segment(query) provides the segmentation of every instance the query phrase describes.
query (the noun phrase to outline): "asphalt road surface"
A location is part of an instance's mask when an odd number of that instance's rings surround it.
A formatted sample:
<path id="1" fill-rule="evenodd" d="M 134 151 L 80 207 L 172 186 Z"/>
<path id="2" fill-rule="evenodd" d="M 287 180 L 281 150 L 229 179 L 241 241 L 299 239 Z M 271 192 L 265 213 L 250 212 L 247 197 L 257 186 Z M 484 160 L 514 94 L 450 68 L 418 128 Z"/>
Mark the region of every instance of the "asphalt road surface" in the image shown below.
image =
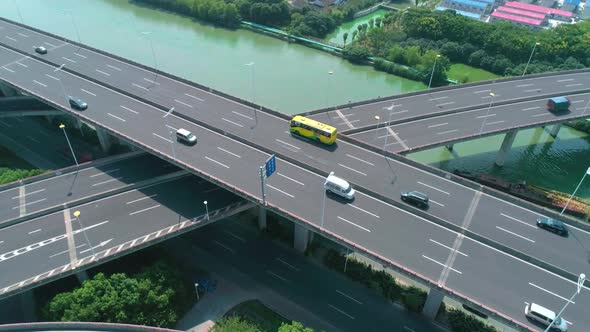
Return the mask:
<path id="1" fill-rule="evenodd" d="M 79 48 L 68 57 L 73 62 L 62 59 L 69 69 L 75 63 L 83 70 L 94 70 L 93 77 L 105 76 L 114 79 L 114 83 L 144 91 L 142 97 L 155 101 L 164 108 L 173 106 L 180 112 L 274 150 L 282 152 L 327 172 L 331 170 L 359 185 L 360 191 L 354 203 L 349 204 L 330 198 L 325 200 L 326 208 L 322 218 L 324 195 L 321 177 L 284 161 L 278 160 L 278 173 L 267 181 L 266 188 L 269 203 L 279 207 L 318 227 L 323 227 L 351 241 L 435 280 L 443 273 L 443 284 L 457 278 L 449 272 L 462 262 L 462 258 L 452 259 L 459 248 L 453 245 L 460 236 L 400 209 L 391 206 L 363 194 L 363 188 L 368 188 L 392 198 L 398 198 L 401 190 L 420 188 L 431 196 L 432 206 L 429 213 L 453 222 L 470 221 L 465 214 L 469 210 L 477 212 L 478 201 L 473 190 L 341 141 L 334 149 L 327 149 L 304 142 L 290 136 L 285 121 L 191 87 L 149 73 L 137 68 L 130 70 L 121 62 L 111 59 L 95 67 L 98 63 L 92 52 Z M 91 106 L 79 115 L 89 118 L 145 144 L 151 151 L 168 155 L 191 167 L 194 172 L 209 174 L 243 190 L 254 196 L 260 197 L 258 168 L 269 155 L 173 116 L 162 119 L 164 112 L 96 84 L 87 81 L 16 53 L 4 49 L 0 56 L 3 70 L 0 77 L 27 88 L 32 93 L 54 101 L 66 109 L 64 94 L 81 95 Z M 488 287 L 468 288 L 464 294 L 485 303 L 490 303 L 502 312 L 523 321 L 522 303 L 536 297 L 525 290 L 516 280 L 532 280 L 534 276 L 548 273 L 509 257 L 501 267 L 490 264 L 480 257 L 474 257 L 461 271 L 457 291 L 469 284 L 487 283 Z M 199 143 L 193 148 L 174 143 L 168 132 L 180 126 L 190 130 L 199 138 Z M 470 271 L 478 272 L 501 268 L 507 271 L 515 271 L 517 265 L 525 275 L 509 274 L 515 288 L 490 273 L 488 278 L 472 279 Z M 550 286 L 561 292 L 568 293 L 569 280 L 550 280 Z M 540 256 L 558 246 L 552 242 L 552 246 L 538 244 L 530 254 Z M 513 290 L 511 297 L 500 297 L 498 293 L 484 292 L 480 289 L 500 288 Z M 571 309 L 571 321 L 584 323 L 587 318 Z M 150 88 L 137 88 L 146 78 L 154 82 Z M 54 54 L 56 50 L 72 46 L 59 44 L 48 54 Z M 477 244 L 486 255 L 495 250 Z M 496 241 L 521 241 L 504 236 Z M 108 76 L 100 73 L 105 68 L 112 68 Z M 445 246 L 453 249 L 445 252 Z M 582 255 L 578 251 L 571 256 Z M 551 262 L 556 265 L 568 263 Z M 140 72 L 144 76 L 133 76 Z"/>

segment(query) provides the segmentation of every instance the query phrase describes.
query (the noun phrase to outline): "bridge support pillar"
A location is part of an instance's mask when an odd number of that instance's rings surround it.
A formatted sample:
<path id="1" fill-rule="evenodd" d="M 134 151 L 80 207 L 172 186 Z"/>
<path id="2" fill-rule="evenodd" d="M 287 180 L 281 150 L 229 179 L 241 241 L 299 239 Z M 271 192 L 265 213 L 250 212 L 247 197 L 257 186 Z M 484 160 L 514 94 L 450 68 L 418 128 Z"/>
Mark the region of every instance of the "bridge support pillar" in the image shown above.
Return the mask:
<path id="1" fill-rule="evenodd" d="M 101 147 L 104 152 L 108 152 L 110 149 L 113 143 L 111 135 L 102 128 L 100 127 L 96 127 L 96 133 L 100 143 Z"/>
<path id="2" fill-rule="evenodd" d="M 312 232 L 306 228 L 300 225 L 295 223 L 294 226 L 294 248 L 298 251 L 302 253 L 306 251 L 308 245 L 311 240 L 311 234 Z"/>
<path id="3" fill-rule="evenodd" d="M 18 91 L 13 88 L 9 86 L 4 84 L 0 84 L 0 91 L 4 97 L 9 97 L 18 95 Z"/>
<path id="4" fill-rule="evenodd" d="M 22 317 L 28 322 L 33 322 L 37 321 L 36 312 L 35 307 L 36 307 L 35 303 L 34 290 L 30 289 L 20 294 L 20 304 L 21 304 L 20 308 L 22 313 Z"/>
<path id="5" fill-rule="evenodd" d="M 498 166 L 502 167 L 504 164 L 507 156 L 510 151 L 515 138 L 518 131 L 514 130 L 513 131 L 507 132 L 502 143 L 500 150 L 497 155 L 495 163 Z"/>
<path id="6" fill-rule="evenodd" d="M 423 315 L 430 319 L 434 320 L 444 299 L 444 295 L 439 289 L 431 288 L 429 292 L 425 303 L 422 311 Z"/>
<path id="7" fill-rule="evenodd" d="M 258 224 L 259 230 L 265 230 L 267 226 L 267 212 L 265 207 L 261 205 L 259 206 L 258 219 Z"/>
<path id="8" fill-rule="evenodd" d="M 89 279 L 88 273 L 84 270 L 85 271 L 78 271 L 76 274 L 76 276 L 78 280 L 80 283 L 81 284 L 85 281 Z"/>
<path id="9" fill-rule="evenodd" d="M 448 144 L 450 145 L 445 145 L 445 146 L 449 151 L 453 151 L 454 145 L 455 144 Z"/>
<path id="10" fill-rule="evenodd" d="M 550 132 L 550 134 L 554 139 L 557 136 L 560 129 L 562 125 L 563 124 L 554 124 Z"/>

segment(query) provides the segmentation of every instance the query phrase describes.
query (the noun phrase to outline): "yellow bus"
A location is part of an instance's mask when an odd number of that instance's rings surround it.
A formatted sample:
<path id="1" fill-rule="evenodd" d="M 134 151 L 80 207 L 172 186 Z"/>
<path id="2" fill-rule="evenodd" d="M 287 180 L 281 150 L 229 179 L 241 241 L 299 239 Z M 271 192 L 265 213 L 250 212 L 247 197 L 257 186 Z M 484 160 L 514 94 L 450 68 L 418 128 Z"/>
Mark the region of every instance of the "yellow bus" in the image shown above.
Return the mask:
<path id="1" fill-rule="evenodd" d="M 329 145 L 333 144 L 336 140 L 337 132 L 336 128 L 308 118 L 302 116 L 296 115 L 290 122 L 290 130 L 291 134 L 297 135 L 316 141 Z"/>

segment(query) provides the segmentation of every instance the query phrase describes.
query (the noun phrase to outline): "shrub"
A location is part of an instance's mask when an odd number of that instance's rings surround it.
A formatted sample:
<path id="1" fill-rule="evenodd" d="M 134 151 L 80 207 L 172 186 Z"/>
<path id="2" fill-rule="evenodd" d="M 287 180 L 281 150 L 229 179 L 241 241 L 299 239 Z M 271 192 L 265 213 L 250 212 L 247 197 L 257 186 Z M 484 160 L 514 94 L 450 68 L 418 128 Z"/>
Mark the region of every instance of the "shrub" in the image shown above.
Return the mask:
<path id="1" fill-rule="evenodd" d="M 231 316 L 223 318 L 215 323 L 215 325 L 211 328 L 210 332 L 261 332 L 259 328 L 253 324 L 247 321 L 236 315 Z"/>
<path id="2" fill-rule="evenodd" d="M 45 171 L 40 169 L 36 169 L 26 170 L 20 169 L 0 168 L 0 184 L 8 183 L 37 175 L 44 173 Z"/>
<path id="3" fill-rule="evenodd" d="M 412 312 L 421 312 L 424 306 L 426 300 L 427 294 L 426 292 L 414 286 L 410 286 L 402 291 L 401 296 L 401 300 L 406 309 Z"/>
<path id="4" fill-rule="evenodd" d="M 447 316 L 449 324 L 453 332 L 470 332 L 474 331 L 483 332 L 498 332 L 495 328 L 491 326 L 486 324 L 472 316 L 467 314 L 460 310 L 452 309 L 447 312 Z"/>

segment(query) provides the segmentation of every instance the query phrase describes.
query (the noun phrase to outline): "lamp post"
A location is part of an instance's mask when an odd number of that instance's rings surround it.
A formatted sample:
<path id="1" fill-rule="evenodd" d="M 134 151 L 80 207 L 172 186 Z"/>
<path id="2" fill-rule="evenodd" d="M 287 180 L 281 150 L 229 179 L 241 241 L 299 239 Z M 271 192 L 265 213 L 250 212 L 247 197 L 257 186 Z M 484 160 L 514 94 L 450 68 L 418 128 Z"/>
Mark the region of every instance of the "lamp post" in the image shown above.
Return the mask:
<path id="1" fill-rule="evenodd" d="M 173 158 L 176 159 L 175 149 L 173 139 L 173 134 L 172 130 L 170 130 L 167 119 L 167 116 L 171 114 L 174 110 L 176 108 L 172 107 L 169 111 L 165 113 L 163 117 L 165 121 L 166 130 L 168 131 L 170 139 L 171 146 L 173 154 Z"/>
<path id="2" fill-rule="evenodd" d="M 204 203 L 206 210 L 206 217 L 208 221 L 209 219 L 209 215 L 208 206 L 208 202 L 206 200 L 202 203 Z"/>
<path id="3" fill-rule="evenodd" d="M 435 58 L 431 75 L 429 82 L 428 89 L 432 88 L 431 87 L 431 85 L 433 78 L 433 76 L 437 60 L 439 59 L 441 55 L 439 54 L 437 54 Z"/>
<path id="4" fill-rule="evenodd" d="M 590 105 L 590 95 L 587 103 L 581 114 L 583 116 L 586 112 L 586 111 Z"/>
<path id="5" fill-rule="evenodd" d="M 392 114 L 390 111 L 389 115 L 388 120 L 386 127 L 386 134 L 384 142 L 383 149 L 385 151 L 389 135 L 387 131 L 388 131 L 389 126 L 391 122 L 391 118 Z M 384 155 L 385 157 L 385 152 Z"/>
<path id="6" fill-rule="evenodd" d="M 586 277 L 584 273 L 580 273 L 577 283 L 577 288 L 576 290 L 570 299 L 566 302 L 564 306 L 559 312 L 556 316 L 551 322 L 545 330 L 544 332 L 548 332 L 554 324 L 556 320 L 560 317 L 563 312 L 567 307 L 573 300 L 577 294 L 579 294 L 584 284 L 585 280 Z"/>
<path id="7" fill-rule="evenodd" d="M 24 22 L 20 9 L 16 0 L 13 0 L 13 2 L 17 10 L 17 13 L 20 19 L 22 25 L 23 24 L 24 26 Z"/>
<path id="8" fill-rule="evenodd" d="M 67 105 L 68 99 L 66 93 L 65 94 L 65 89 L 61 80 L 62 79 L 58 79 L 60 86 L 62 90 L 63 95 L 66 102 L 66 107 Z M 62 70 L 62 69 L 65 65 L 66 64 L 62 64 L 54 70 L 54 72 L 58 72 L 58 71 Z"/>
<path id="9" fill-rule="evenodd" d="M 75 210 L 73 214 L 76 218 L 84 235 L 87 242 L 94 257 L 96 254 L 93 247 L 92 246 L 81 222 L 81 221 L 80 217 L 81 213 L 79 210 Z"/>
<path id="10" fill-rule="evenodd" d="M 323 195 L 322 210 L 321 220 L 320 231 L 322 230 L 324 225 L 325 211 L 326 196 L 327 196 L 326 190 L 322 188 Z"/>
<path id="11" fill-rule="evenodd" d="M 143 34 L 148 39 L 151 51 L 154 64 L 155 72 L 155 76 L 154 81 L 156 81 L 158 77 L 158 64 L 155 52 L 153 45 L 152 40 L 150 36 L 151 35 L 151 31 L 144 31 L 140 33 Z M 156 82 L 152 83 L 152 86 L 156 84 L 154 83 Z"/>
<path id="12" fill-rule="evenodd" d="M 78 43 L 81 44 L 81 40 L 79 32 L 77 25 L 75 21 L 75 19 L 72 13 L 72 9 L 64 9 L 64 10 L 70 17 L 73 25 L 75 29 L 75 31 Z"/>
<path id="13" fill-rule="evenodd" d="M 566 204 L 562 210 L 560 214 L 561 215 L 563 215 L 569 204 L 584 180 L 586 176 L 586 175 L 590 175 L 590 167 L 588 167 L 588 168 L 572 194 L 568 200 Z"/>
<path id="14" fill-rule="evenodd" d="M 251 75 L 251 95 L 252 103 L 256 105 L 255 81 L 254 65 L 256 64 L 253 62 L 249 62 L 244 65 L 250 67 Z M 257 126 L 258 122 L 257 113 L 257 108 L 255 105 L 254 110 L 255 124 L 250 128 L 253 129 Z"/>
<path id="15" fill-rule="evenodd" d="M 495 95 L 495 94 L 491 92 L 489 93 L 490 99 L 490 104 L 489 102 L 488 108 L 480 129 L 479 135 L 483 134 L 482 133 L 489 114 L 489 112 L 491 108 L 492 102 L 493 104 L 493 99 Z"/>
<path id="16" fill-rule="evenodd" d="M 376 132 L 375 136 L 375 140 L 379 139 L 378 138 L 378 131 L 380 122 L 378 121 L 380 121 L 380 117 L 379 115 L 375 115 L 374 118 L 377 122 Z"/>
<path id="17" fill-rule="evenodd" d="M 79 166 L 78 162 L 71 144 L 65 129 L 65 125 L 60 123 L 59 128 L 63 130 L 64 134 L 71 152 L 76 165 L 77 166 Z"/>
<path id="18" fill-rule="evenodd" d="M 537 42 L 535 43 L 529 58 L 522 75 L 523 76 L 525 75 L 527 70 L 528 66 L 530 63 L 535 51 L 536 47 L 540 45 L 540 44 L 541 43 Z"/>
<path id="19" fill-rule="evenodd" d="M 329 71 L 328 74 L 326 88 L 326 108 L 330 108 L 329 95 L 331 84 L 331 77 L 334 73 L 333 71 Z"/>

